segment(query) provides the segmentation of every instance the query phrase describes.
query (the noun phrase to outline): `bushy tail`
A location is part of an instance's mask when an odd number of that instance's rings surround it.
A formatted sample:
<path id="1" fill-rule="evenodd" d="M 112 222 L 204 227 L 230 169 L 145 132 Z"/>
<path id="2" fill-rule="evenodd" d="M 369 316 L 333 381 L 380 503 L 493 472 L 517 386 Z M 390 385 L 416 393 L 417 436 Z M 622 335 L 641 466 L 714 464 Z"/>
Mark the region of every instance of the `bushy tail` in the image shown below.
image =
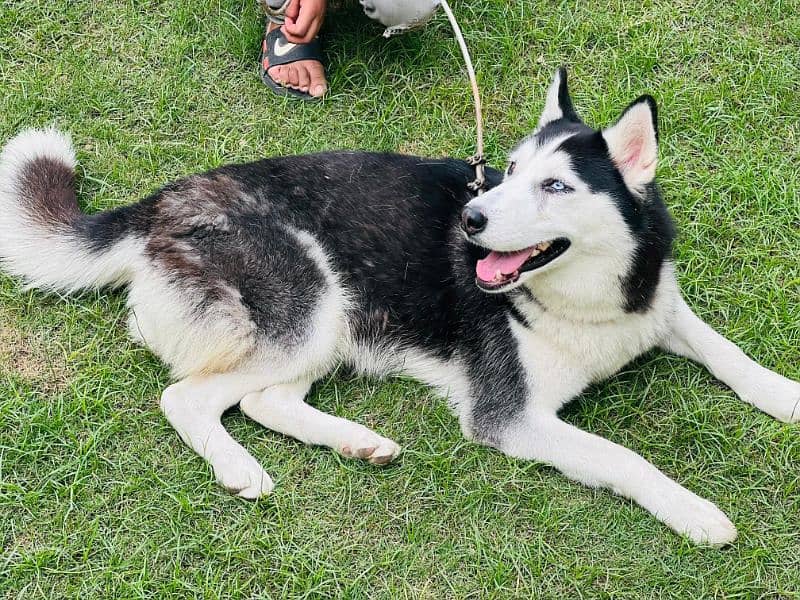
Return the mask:
<path id="1" fill-rule="evenodd" d="M 111 213 L 90 216 L 82 214 L 77 205 L 74 180 L 75 155 L 70 138 L 54 129 L 30 129 L 22 132 L 8 142 L 0 155 L 0 266 L 6 272 L 23 278 L 32 287 L 69 292 L 77 289 L 123 284 L 129 280 L 134 261 L 141 253 L 139 244 L 121 220 L 108 218 Z"/>

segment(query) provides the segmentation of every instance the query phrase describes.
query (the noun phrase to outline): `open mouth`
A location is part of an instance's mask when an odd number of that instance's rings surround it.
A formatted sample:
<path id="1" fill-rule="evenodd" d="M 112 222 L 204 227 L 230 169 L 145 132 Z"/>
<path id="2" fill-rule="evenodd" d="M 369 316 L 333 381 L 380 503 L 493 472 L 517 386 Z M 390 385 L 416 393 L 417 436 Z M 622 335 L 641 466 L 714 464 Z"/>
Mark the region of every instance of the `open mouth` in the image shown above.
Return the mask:
<path id="1" fill-rule="evenodd" d="M 495 291 L 517 281 L 521 273 L 541 268 L 565 252 L 570 247 L 570 241 L 564 238 L 558 238 L 550 241 L 546 241 L 522 250 L 511 252 L 504 252 L 492 251 L 483 259 L 478 261 L 476 267 L 476 283 L 482 289 Z"/>

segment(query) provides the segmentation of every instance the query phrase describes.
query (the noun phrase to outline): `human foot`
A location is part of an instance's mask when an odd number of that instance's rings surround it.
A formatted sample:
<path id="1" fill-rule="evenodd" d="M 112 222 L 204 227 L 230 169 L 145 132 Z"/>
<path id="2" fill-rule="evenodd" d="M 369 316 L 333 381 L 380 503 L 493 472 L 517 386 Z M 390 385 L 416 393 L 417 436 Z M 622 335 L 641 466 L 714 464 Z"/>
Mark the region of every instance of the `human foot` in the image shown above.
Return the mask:
<path id="1" fill-rule="evenodd" d="M 321 61 L 321 51 L 319 41 L 315 38 L 306 43 L 293 43 L 282 30 L 280 24 L 269 22 L 262 45 L 260 71 L 263 82 L 280 95 L 288 94 L 309 99 L 322 97 L 327 90 L 324 68 Z"/>

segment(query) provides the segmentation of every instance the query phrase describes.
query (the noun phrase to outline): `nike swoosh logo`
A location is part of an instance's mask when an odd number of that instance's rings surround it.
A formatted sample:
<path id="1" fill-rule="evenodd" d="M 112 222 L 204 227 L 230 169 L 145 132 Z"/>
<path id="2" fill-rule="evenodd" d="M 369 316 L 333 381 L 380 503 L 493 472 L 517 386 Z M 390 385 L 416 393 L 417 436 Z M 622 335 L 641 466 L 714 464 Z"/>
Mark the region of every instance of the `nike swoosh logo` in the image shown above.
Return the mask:
<path id="1" fill-rule="evenodd" d="M 282 39 L 277 39 L 274 45 L 273 52 L 277 57 L 282 57 L 291 52 L 297 45 L 293 43 L 289 42 L 284 43 Z"/>

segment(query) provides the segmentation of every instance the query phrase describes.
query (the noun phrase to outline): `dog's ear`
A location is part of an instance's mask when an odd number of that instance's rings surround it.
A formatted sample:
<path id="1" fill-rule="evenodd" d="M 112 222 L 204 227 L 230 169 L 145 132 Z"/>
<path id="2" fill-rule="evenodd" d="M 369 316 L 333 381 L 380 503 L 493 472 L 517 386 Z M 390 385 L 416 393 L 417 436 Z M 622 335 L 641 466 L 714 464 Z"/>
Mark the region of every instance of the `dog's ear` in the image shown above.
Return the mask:
<path id="1" fill-rule="evenodd" d="M 567 85 L 567 72 L 565 68 L 561 66 L 555 74 L 548 90 L 545 106 L 538 123 L 538 129 L 549 123 L 563 118 L 571 121 L 580 122 L 580 119 L 574 109 Z"/>
<path id="2" fill-rule="evenodd" d="M 608 147 L 610 156 L 622 175 L 629 188 L 637 189 L 653 181 L 657 165 L 658 143 L 657 110 L 655 100 L 649 96 L 642 96 L 629 105 L 615 124 L 601 132 Z"/>

